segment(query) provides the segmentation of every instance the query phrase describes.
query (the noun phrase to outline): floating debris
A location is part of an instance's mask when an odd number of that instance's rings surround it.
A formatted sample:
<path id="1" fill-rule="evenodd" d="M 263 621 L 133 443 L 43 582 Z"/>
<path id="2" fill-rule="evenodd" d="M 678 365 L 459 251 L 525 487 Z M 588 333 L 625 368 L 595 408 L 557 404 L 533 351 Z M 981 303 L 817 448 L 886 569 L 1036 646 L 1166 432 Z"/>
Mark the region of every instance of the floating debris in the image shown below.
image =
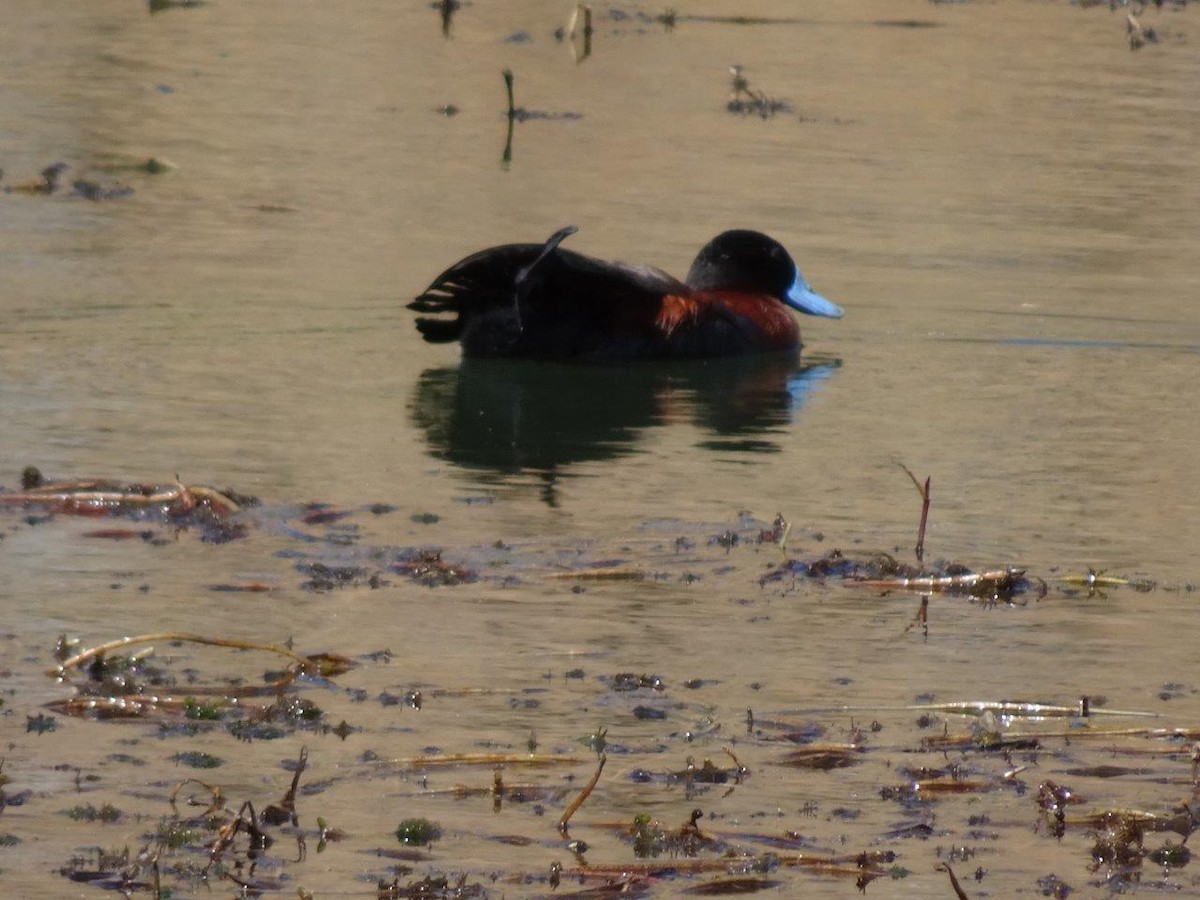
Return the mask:
<path id="1" fill-rule="evenodd" d="M 1132 12 L 1127 12 L 1126 21 L 1128 38 L 1131 50 L 1138 50 L 1147 43 L 1158 43 L 1158 33 L 1152 28 L 1142 26 Z"/>
<path id="2" fill-rule="evenodd" d="M 788 752 L 780 762 L 783 765 L 793 768 L 824 770 L 848 767 L 859 761 L 864 747 L 857 743 L 835 744 L 814 744 Z"/>
<path id="3" fill-rule="evenodd" d="M 995 603 L 1013 604 L 1026 594 L 1033 593 L 1039 598 L 1044 597 L 1047 590 L 1046 583 L 1039 578 L 1026 576 L 1026 570 L 1012 567 L 975 572 L 960 564 L 946 563 L 930 572 L 901 564 L 887 553 L 876 553 L 868 558 L 855 560 L 834 549 L 824 556 L 809 562 L 791 559 L 771 569 L 759 579 L 760 586 L 790 578 L 841 579 L 849 586 L 874 588 L 886 592 L 899 591 L 923 594 L 943 594 L 969 597 Z"/>
<path id="4" fill-rule="evenodd" d="M 57 162 L 42 170 L 40 180 L 20 183 L 15 185 L 6 185 L 3 190 L 7 193 L 14 193 L 32 195 L 47 195 L 55 192 L 59 185 L 60 176 L 70 167 L 66 163 Z"/>
<path id="5" fill-rule="evenodd" d="M 184 9 L 197 8 L 206 4 L 206 0 L 148 0 L 148 10 L 152 14 L 172 9 Z"/>
<path id="6" fill-rule="evenodd" d="M 391 564 L 389 568 L 393 572 L 405 575 L 427 587 L 457 585 L 478 581 L 478 574 L 467 567 L 443 561 L 441 549 L 433 550 L 407 551 L 403 558 Z"/>
<path id="7" fill-rule="evenodd" d="M 576 64 L 580 63 L 589 58 L 592 52 L 593 24 L 591 6 L 587 4 L 577 3 L 573 11 L 565 32 L 565 38 L 571 45 Z M 564 36 L 560 29 L 555 32 L 556 39 L 562 41 Z"/>
<path id="8" fill-rule="evenodd" d="M 72 183 L 73 190 L 70 196 L 79 197 L 94 202 L 119 199 L 132 195 L 135 191 L 132 187 L 121 185 L 107 187 L 89 179 L 77 179 Z"/>
<path id="9" fill-rule="evenodd" d="M 1153 675 L 1132 695 L 1148 699 L 1146 709 L 1116 709 L 1094 693 L 1077 701 L 922 697 L 912 705 L 748 710 L 760 683 L 711 666 L 705 653 L 626 658 L 588 643 L 564 644 L 517 684 L 438 685 L 437 667 L 414 668 L 404 641 L 424 639 L 419 629 L 400 629 L 383 651 L 378 637 L 356 653 L 371 677 L 363 686 L 341 686 L 352 661 L 333 654 L 306 655 L 288 647 L 164 631 L 85 648 L 65 635 L 42 653 L 5 651 L 3 675 L 41 655 L 64 696 L 30 716 L 6 693 L 3 712 L 25 717 L 33 752 L 16 748 L 0 765 L 0 806 L 14 831 L 25 818 L 6 809 L 52 797 L 49 811 L 83 852 L 65 851 L 62 877 L 93 887 L 149 896 L 187 895 L 223 879 L 238 897 L 303 891 L 306 853 L 342 835 L 322 818 L 369 793 L 396 799 L 398 826 L 363 823 L 348 877 L 361 878 L 364 858 L 381 897 L 591 896 L 723 895 L 764 891 L 803 893 L 803 878 L 846 879 L 861 888 L 876 878 L 904 879 L 938 861 L 953 865 L 959 890 L 976 893 L 962 859 L 1009 852 L 1032 831 L 1068 838 L 1040 850 L 1073 854 L 1075 868 L 1060 875 L 1133 888 L 1137 879 L 1187 891 L 1190 836 L 1200 819 L 1194 792 L 1200 764 L 1200 725 L 1149 721 L 1163 703 L 1183 711 L 1196 693 L 1184 676 Z M 817 598 L 836 597 L 819 615 L 877 608 L 870 591 L 993 597 L 1005 578 L 1035 591 L 1134 590 L 1136 579 L 1095 572 L 1051 576 L 1051 587 L 1015 568 L 971 572 L 957 565 L 909 566 L 884 553 L 781 560 L 792 527 L 782 515 L 769 522 L 740 516 L 732 529 L 700 522 L 679 542 L 680 523 L 670 522 L 643 544 L 554 546 L 544 553 L 512 538 L 457 550 L 364 546 L 356 522 L 395 508 L 311 504 L 256 512 L 249 527 L 283 524 L 269 535 L 285 570 L 327 588 L 389 586 L 382 596 L 292 597 L 303 607 L 375 608 L 383 600 L 435 606 L 444 597 L 417 591 L 405 576 L 441 584 L 492 564 L 519 573 L 547 596 L 570 601 L 568 578 L 613 578 L 612 592 L 644 604 L 648 588 L 626 574 L 703 567 L 709 582 L 759 629 L 791 601 L 739 597 L 769 565 L 767 584 L 806 579 Z M 12 501 L 0 505 L 29 514 L 120 510 L 140 519 L 146 492 L 112 491 L 112 483 L 76 482 L 62 497 L 32 468 Z M 480 842 L 529 849 L 530 870 L 504 865 L 488 872 L 488 887 L 437 871 L 477 857 Z M 296 590 L 237 553 L 238 574 L 202 576 L 204 589 L 248 593 Z M 157 529 L 120 523 L 87 531 L 92 554 L 130 552 Z M 105 735 L 111 745 L 84 759 L 63 759 L 47 746 Z M 375 701 L 376 724 L 348 723 L 336 706 Z M 831 704 L 827 689 L 860 691 L 858 679 L 831 676 L 812 692 Z M 199 491 L 177 485 L 149 491 L 167 506 Z M 1063 879 L 1047 875 L 1035 883 L 1051 897 L 1070 893 Z M 379 525 L 410 531 L 420 504 Z M 270 782 L 266 797 L 229 796 L 232 790 Z M 230 518 L 246 505 L 234 492 L 214 492 L 230 502 Z M 249 610 L 259 598 L 225 598 L 230 609 Z M 570 721 L 527 715 L 538 705 Z M 25 836 L 0 834 L 0 847 L 13 846 Z M 122 788 L 118 767 L 139 767 Z M 733 540 L 705 545 L 709 534 L 739 536 Z M 462 552 L 472 569 L 445 560 Z M 869 851 L 838 854 L 839 842 Z M 478 602 L 468 588 L 453 601 Z M 1178 803 L 1160 791 L 1178 785 Z"/>
<path id="10" fill-rule="evenodd" d="M 610 684 L 610 690 L 617 692 L 629 692 L 646 689 L 658 692 L 665 690 L 666 685 L 662 678 L 656 675 L 639 674 L 627 672 L 622 672 L 611 677 Z"/>
<path id="11" fill-rule="evenodd" d="M 790 112 L 790 107 L 786 102 L 770 98 L 764 93 L 751 87 L 741 65 L 730 65 L 731 83 L 731 94 L 726 106 L 729 112 L 742 115 L 749 114 L 756 114 L 764 119 L 769 119 L 781 112 Z"/>
<path id="12" fill-rule="evenodd" d="M 53 515 L 94 516 L 125 516 L 141 520 L 154 519 L 178 529 L 197 527 L 205 541 L 220 543 L 246 535 L 246 526 L 230 519 L 245 506 L 257 504 L 257 499 L 230 491 L 223 492 L 207 486 L 187 486 L 177 480 L 174 485 L 128 484 L 103 480 L 86 480 L 48 484 L 36 467 L 27 467 L 22 478 L 23 491 L 0 494 L 0 507 L 18 507 L 26 510 L 37 509 Z"/>
<path id="13" fill-rule="evenodd" d="M 405 759 L 391 760 L 393 765 L 406 770 L 418 770 L 471 766 L 538 768 L 577 764 L 581 759 L 572 755 L 550 754 L 530 754 L 526 755 L 495 753 L 481 753 L 477 754 L 448 754 L 436 756 L 422 756 Z"/>
<path id="14" fill-rule="evenodd" d="M 170 717 L 199 721 L 218 721 L 228 713 L 244 716 L 253 713 L 260 724 L 274 719 L 294 726 L 304 721 L 317 722 L 321 714 L 315 706 L 287 692 L 302 678 L 329 679 L 348 672 L 355 663 L 344 657 L 326 653 L 303 656 L 281 646 L 177 632 L 166 632 L 132 636 L 110 641 L 71 655 L 47 672 L 50 677 L 73 684 L 77 696 L 49 703 L 48 707 L 65 715 L 103 719 Z M 252 650 L 283 656 L 290 661 L 288 668 L 256 685 L 203 685 L 192 680 L 177 696 L 163 692 L 162 686 L 173 681 L 165 667 L 155 663 L 152 646 L 134 654 L 115 653 L 130 647 L 157 643 L 187 643 L 245 651 Z M 272 704 L 256 707 L 243 701 L 256 697 L 274 698 Z M 87 678 L 72 680 L 70 676 L 82 671 Z M 70 644 L 61 638 L 58 645 L 66 651 Z"/>

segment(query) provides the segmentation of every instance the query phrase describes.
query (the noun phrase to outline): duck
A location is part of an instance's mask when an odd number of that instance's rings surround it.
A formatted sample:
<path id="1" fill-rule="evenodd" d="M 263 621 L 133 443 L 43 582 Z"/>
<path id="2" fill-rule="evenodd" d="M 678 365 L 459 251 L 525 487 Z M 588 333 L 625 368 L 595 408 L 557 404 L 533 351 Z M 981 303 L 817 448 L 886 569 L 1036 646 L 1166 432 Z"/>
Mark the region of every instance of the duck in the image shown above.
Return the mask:
<path id="1" fill-rule="evenodd" d="M 735 228 L 717 235 L 700 250 L 683 282 L 656 267 L 601 260 L 560 246 L 579 229 L 567 225 L 543 243 L 518 243 L 491 247 L 469 255 L 443 272 L 406 307 L 421 314 L 414 323 L 425 341 L 436 344 L 459 342 L 464 356 L 595 362 L 626 360 L 704 358 L 799 350 L 800 328 L 792 311 L 839 319 L 844 311 L 809 287 L 786 248 L 762 232 Z"/>

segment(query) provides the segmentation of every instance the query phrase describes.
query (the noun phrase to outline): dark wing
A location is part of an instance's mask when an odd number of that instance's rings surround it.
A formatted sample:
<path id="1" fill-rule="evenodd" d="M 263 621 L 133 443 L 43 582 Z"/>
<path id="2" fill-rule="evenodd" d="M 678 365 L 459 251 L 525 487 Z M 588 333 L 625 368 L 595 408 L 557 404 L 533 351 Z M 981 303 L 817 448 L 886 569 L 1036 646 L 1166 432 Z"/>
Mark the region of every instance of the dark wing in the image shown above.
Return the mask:
<path id="1" fill-rule="evenodd" d="M 505 341 L 511 339 L 507 352 L 550 352 L 554 355 L 571 355 L 572 336 L 611 334 L 653 321 L 663 295 L 688 291 L 684 284 L 655 268 L 602 261 L 558 247 L 575 229 L 565 227 L 543 244 L 510 244 L 484 250 L 465 258 L 441 274 L 408 308 L 440 318 L 420 317 L 415 324 L 427 341 L 446 342 L 462 339 L 474 320 L 505 321 Z"/>
<path id="2" fill-rule="evenodd" d="M 545 247 L 540 244 L 511 244 L 486 249 L 464 258 L 439 275 L 426 290 L 407 305 L 408 309 L 441 317 L 422 316 L 416 319 L 416 326 L 427 341 L 438 343 L 459 340 L 468 320 L 496 308 L 513 305 L 518 276 L 536 260 Z"/>

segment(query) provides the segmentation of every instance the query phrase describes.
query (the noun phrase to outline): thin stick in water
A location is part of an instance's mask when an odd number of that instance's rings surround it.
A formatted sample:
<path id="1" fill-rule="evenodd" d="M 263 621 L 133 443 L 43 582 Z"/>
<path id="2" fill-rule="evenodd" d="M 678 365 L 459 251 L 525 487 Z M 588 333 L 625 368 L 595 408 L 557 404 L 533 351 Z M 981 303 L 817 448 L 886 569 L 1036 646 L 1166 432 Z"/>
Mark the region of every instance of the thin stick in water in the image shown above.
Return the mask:
<path id="1" fill-rule="evenodd" d="M 909 468 L 900 463 L 901 468 L 907 473 L 922 497 L 922 508 L 919 526 L 918 538 L 915 550 L 916 557 L 919 565 L 923 565 L 925 535 L 930 504 L 930 495 L 931 477 L 927 477 L 923 486 Z"/>
<path id="2" fill-rule="evenodd" d="M 606 762 L 606 754 L 601 753 L 597 769 L 593 776 L 573 802 L 567 808 L 559 822 L 558 827 L 560 835 L 567 836 L 569 820 L 590 795 L 598 782 Z"/>

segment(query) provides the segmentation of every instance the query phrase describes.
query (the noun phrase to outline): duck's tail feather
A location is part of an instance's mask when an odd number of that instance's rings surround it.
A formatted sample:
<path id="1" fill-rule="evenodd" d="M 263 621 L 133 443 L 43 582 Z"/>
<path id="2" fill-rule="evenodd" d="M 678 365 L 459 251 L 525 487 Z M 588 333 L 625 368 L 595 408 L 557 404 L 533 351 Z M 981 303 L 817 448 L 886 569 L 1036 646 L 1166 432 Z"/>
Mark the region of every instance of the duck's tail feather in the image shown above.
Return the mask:
<path id="1" fill-rule="evenodd" d="M 462 259 L 437 277 L 428 288 L 406 306 L 413 311 L 430 315 L 418 317 L 415 324 L 425 340 L 435 344 L 459 340 L 471 318 L 500 307 L 512 307 L 519 320 L 518 303 L 534 272 L 557 248 L 562 241 L 576 230 L 573 225 L 555 232 L 544 244 L 513 244 L 489 248 Z"/>

